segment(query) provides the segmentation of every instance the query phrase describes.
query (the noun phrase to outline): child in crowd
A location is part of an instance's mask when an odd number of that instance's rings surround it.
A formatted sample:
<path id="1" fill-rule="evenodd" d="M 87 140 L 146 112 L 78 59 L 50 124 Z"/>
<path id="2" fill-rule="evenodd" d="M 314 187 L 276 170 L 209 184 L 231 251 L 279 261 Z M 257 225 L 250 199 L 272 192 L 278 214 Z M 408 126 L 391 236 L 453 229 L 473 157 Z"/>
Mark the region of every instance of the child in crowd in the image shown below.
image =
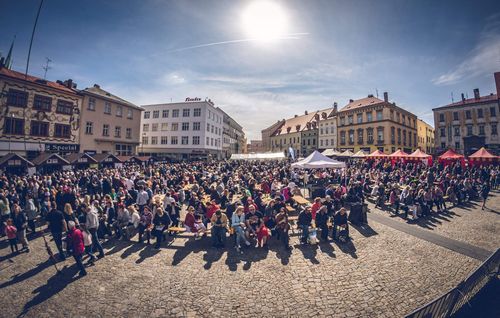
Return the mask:
<path id="1" fill-rule="evenodd" d="M 196 231 L 195 234 L 195 240 L 197 240 L 201 239 L 200 234 L 203 235 L 205 235 L 207 230 L 206 226 L 203 224 L 201 215 L 197 214 L 195 216 L 195 222 L 194 227 Z"/>
<path id="2" fill-rule="evenodd" d="M 13 224 L 12 218 L 7 220 L 7 225 L 5 231 L 7 235 L 12 253 L 14 253 L 14 248 L 17 254 L 18 251 L 19 252 L 17 244 L 17 229 Z"/>

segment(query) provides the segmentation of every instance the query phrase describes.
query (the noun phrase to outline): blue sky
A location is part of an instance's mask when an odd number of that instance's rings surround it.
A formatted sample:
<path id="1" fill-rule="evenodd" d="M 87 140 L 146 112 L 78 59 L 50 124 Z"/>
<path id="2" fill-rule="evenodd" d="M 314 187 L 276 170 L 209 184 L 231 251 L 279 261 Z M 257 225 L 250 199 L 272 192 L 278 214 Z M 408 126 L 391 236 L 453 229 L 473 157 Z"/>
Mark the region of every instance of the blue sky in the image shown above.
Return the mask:
<path id="1" fill-rule="evenodd" d="M 279 119 L 331 106 L 335 100 L 341 107 L 350 100 L 388 91 L 391 100 L 432 124 L 432 108 L 451 102 L 451 91 L 457 100 L 462 92 L 472 95 L 472 89 L 478 87 L 483 95 L 494 91 L 493 71 L 500 71 L 500 2 L 496 1 L 364 0 L 342 1 L 327 0 L 277 1 L 289 19 L 287 33 L 308 33 L 292 39 L 282 39 L 267 43 L 243 42 L 188 49 L 183 48 L 209 43 L 248 38 L 241 26 L 241 14 L 252 1 L 208 0 L 191 1 L 129 0 L 77 1 L 45 0 L 33 46 L 30 74 L 42 76 L 45 57 L 53 59 L 47 78 L 51 80 L 73 78 L 81 89 L 98 82 L 102 88 L 140 105 L 183 100 L 187 97 L 208 97 L 243 125 L 249 139 L 260 139 L 260 130 Z M 39 1 L 0 0 L 0 52 L 6 55 L 13 37 L 16 36 L 13 69 L 24 71 L 31 29 Z"/>

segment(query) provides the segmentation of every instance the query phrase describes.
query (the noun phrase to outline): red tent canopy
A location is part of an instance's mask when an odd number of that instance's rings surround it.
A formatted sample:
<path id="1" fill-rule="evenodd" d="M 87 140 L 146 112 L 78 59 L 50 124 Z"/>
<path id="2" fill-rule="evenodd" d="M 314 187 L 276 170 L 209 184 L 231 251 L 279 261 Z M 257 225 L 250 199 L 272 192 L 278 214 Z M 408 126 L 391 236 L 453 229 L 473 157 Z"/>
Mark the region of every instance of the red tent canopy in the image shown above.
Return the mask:
<path id="1" fill-rule="evenodd" d="M 450 149 L 449 150 L 445 152 L 445 153 L 438 157 L 441 160 L 452 160 L 463 159 L 464 157 L 463 155 L 459 154 L 454 151 Z"/>
<path id="2" fill-rule="evenodd" d="M 413 152 L 413 153 L 408 155 L 408 158 L 411 159 L 427 159 L 431 157 L 432 156 L 425 153 L 419 149 L 418 149 Z"/>
<path id="3" fill-rule="evenodd" d="M 398 150 L 397 151 L 390 155 L 388 155 L 388 157 L 393 158 L 405 158 L 409 156 L 408 154 L 400 149 Z"/>
<path id="4" fill-rule="evenodd" d="M 379 150 L 377 150 L 372 153 L 366 156 L 365 158 L 371 159 L 380 158 L 385 158 L 389 155 L 387 155 L 381 151 Z"/>
<path id="5" fill-rule="evenodd" d="M 469 159 L 476 160 L 494 160 L 498 159 L 498 156 L 496 156 L 487 151 L 483 146 L 482 148 L 477 151 L 473 154 L 469 156 Z"/>

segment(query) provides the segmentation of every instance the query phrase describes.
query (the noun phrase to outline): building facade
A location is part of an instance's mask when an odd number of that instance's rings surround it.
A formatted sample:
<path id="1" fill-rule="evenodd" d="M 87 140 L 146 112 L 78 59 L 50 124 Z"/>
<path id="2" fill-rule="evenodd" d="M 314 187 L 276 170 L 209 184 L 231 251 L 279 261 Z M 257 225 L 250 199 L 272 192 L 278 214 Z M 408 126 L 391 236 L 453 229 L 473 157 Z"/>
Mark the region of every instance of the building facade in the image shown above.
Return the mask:
<path id="1" fill-rule="evenodd" d="M 248 150 L 248 153 L 260 153 L 265 152 L 262 140 L 250 140 L 250 142 L 247 146 Z"/>
<path id="2" fill-rule="evenodd" d="M 326 149 L 338 149 L 337 140 L 337 114 L 338 108 L 337 104 L 335 101 L 332 111 L 328 112 L 322 112 L 319 124 L 318 139 L 319 141 L 318 148 L 321 152 Z"/>
<path id="3" fill-rule="evenodd" d="M 179 160 L 216 158 L 221 159 L 222 155 L 223 141 L 222 143 L 224 113 L 220 109 L 216 108 L 211 100 L 203 101 L 199 98 L 186 98 L 186 102 L 148 105 L 141 106 L 144 110 L 141 117 L 141 143 L 138 152 L 144 155 L 151 155 L 160 158 Z"/>
<path id="4" fill-rule="evenodd" d="M 277 129 L 283 125 L 285 121 L 284 119 L 280 120 L 279 120 L 261 131 L 262 149 L 266 152 L 273 150 L 274 148 L 271 143 L 271 137 Z"/>
<path id="5" fill-rule="evenodd" d="M 96 83 L 94 86 L 80 91 L 83 98 L 81 117 L 82 126 L 80 130 L 80 147 L 81 151 L 91 154 L 102 153 L 111 153 L 117 155 L 133 155 L 137 153 L 137 147 L 140 142 L 140 124 L 142 108 L 141 108 L 102 89 Z"/>
<path id="6" fill-rule="evenodd" d="M 466 99 L 462 93 L 461 100 L 444 106 L 433 109 L 435 128 L 435 143 L 436 153 L 441 153 L 451 148 L 462 154 L 469 155 L 484 146 L 496 152 L 500 151 L 500 139 L 498 133 L 498 125 L 500 101 L 499 102 L 500 90 L 500 71 L 494 74 L 497 93 L 484 96 L 480 96 L 479 88 L 474 89 L 474 98 Z"/>
<path id="7" fill-rule="evenodd" d="M 0 130 L 0 154 L 4 155 L 13 152 L 31 159 L 35 158 L 42 152 L 54 152 L 62 155 L 80 151 L 79 138 L 82 97 L 76 92 L 76 86 L 71 80 L 52 82 L 18 72 L 11 70 L 0 62 Z"/>
<path id="8" fill-rule="evenodd" d="M 370 153 L 378 149 L 387 153 L 392 153 L 399 149 L 403 150 L 408 153 L 414 151 L 417 147 L 417 116 L 399 107 L 394 103 L 389 103 L 387 91 L 384 94 L 384 100 L 380 100 L 372 95 L 358 100 L 352 100 L 338 112 L 338 147 L 340 151 L 350 150 L 354 152 L 361 150 Z"/>
<path id="9" fill-rule="evenodd" d="M 433 155 L 435 151 L 434 128 L 421 119 L 417 119 L 417 138 L 418 148 L 422 151 L 428 154 Z"/>
<path id="10" fill-rule="evenodd" d="M 238 123 L 230 116 L 220 108 L 218 108 L 223 114 L 223 124 L 222 143 L 222 147 L 223 157 L 227 159 L 231 157 L 232 154 L 239 154 L 244 152 L 245 142 L 245 135 L 242 126 Z"/>

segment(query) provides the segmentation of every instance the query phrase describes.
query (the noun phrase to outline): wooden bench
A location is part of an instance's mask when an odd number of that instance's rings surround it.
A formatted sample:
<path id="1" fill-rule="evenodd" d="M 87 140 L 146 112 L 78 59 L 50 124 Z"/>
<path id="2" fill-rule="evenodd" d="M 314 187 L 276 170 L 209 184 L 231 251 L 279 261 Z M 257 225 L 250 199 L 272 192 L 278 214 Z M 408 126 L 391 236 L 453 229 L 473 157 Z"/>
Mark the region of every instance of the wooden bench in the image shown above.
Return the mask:
<path id="1" fill-rule="evenodd" d="M 296 211 L 295 208 L 291 207 L 293 206 L 287 205 L 286 204 L 286 208 L 288 212 L 295 212 Z"/>

